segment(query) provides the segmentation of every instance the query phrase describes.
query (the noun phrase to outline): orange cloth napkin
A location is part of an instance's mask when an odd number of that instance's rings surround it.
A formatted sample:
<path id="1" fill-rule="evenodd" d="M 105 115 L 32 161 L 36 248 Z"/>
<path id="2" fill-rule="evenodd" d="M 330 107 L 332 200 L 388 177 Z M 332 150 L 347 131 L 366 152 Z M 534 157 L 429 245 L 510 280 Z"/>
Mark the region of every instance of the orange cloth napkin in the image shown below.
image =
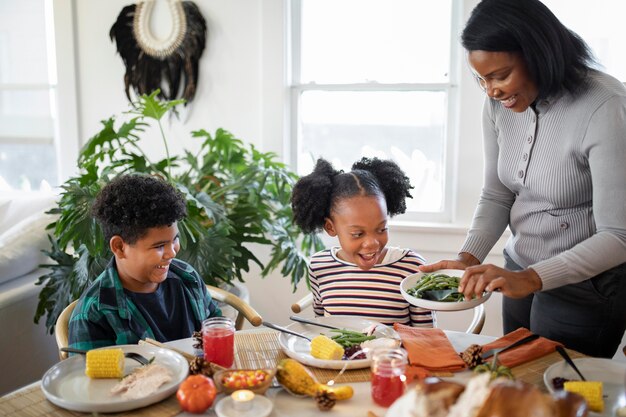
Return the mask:
<path id="1" fill-rule="evenodd" d="M 546 355 L 555 351 L 556 347 L 562 344 L 540 336 L 539 338 L 522 345 L 498 354 L 498 362 L 506 366 L 511 368 L 533 360 Z M 493 348 L 498 348 L 507 346 L 523 338 L 532 334 L 528 329 L 521 327 L 509 333 L 498 339 L 483 346 L 483 352 Z M 487 360 L 491 361 L 493 356 Z"/>
<path id="2" fill-rule="evenodd" d="M 465 369 L 466 365 L 455 350 L 445 334 L 441 329 L 432 329 L 416 328 L 395 323 L 394 328 L 398 333 L 402 341 L 403 347 L 407 350 L 411 369 L 417 367 L 436 372 L 450 372 L 459 371 Z M 421 376 L 425 373 L 416 369 L 410 370 L 406 373 Z"/>

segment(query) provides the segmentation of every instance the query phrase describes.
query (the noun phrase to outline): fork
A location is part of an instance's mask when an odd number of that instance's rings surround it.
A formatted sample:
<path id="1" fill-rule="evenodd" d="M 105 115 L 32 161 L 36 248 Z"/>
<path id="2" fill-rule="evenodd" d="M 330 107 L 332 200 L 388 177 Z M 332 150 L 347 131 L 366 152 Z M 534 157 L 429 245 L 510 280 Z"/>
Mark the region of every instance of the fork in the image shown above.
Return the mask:
<path id="1" fill-rule="evenodd" d="M 125 357 L 136 361 L 143 365 L 150 364 L 151 360 L 135 352 L 125 352 L 124 355 Z M 63 347 L 59 350 L 69 353 L 86 354 L 87 350 L 78 349 L 67 347 Z"/>
<path id="2" fill-rule="evenodd" d="M 266 321 L 262 321 L 263 326 L 271 328 L 280 331 L 280 332 L 289 334 L 306 339 L 310 342 L 311 338 L 302 334 L 295 332 L 291 330 L 274 324 Z"/>
<path id="3" fill-rule="evenodd" d="M 313 325 L 330 329 L 337 330 L 342 330 L 337 327 L 322 323 L 321 323 L 311 320 L 297 316 L 293 315 L 289 317 L 291 320 L 302 323 L 307 324 Z"/>
<path id="4" fill-rule="evenodd" d="M 556 350 L 580 377 L 582 381 L 586 381 L 585 377 L 583 375 L 577 367 L 565 349 L 561 346 L 556 346 Z"/>

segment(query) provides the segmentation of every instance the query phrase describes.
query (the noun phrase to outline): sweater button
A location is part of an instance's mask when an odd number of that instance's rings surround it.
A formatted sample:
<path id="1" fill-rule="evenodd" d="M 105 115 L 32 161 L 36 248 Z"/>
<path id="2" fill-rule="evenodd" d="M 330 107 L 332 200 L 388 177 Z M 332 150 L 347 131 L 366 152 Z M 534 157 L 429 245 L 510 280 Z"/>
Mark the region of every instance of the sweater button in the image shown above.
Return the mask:
<path id="1" fill-rule="evenodd" d="M 529 154 L 525 153 L 523 155 L 523 161 L 526 161 L 528 159 L 528 155 Z"/>
<path id="2" fill-rule="evenodd" d="M 524 176 L 524 171 L 522 170 L 521 169 L 518 173 L 519 178 L 523 178 Z"/>
<path id="3" fill-rule="evenodd" d="M 560 228 L 563 229 L 567 229 L 569 226 L 570 225 L 566 222 L 562 222 L 561 224 L 560 222 Z"/>
<path id="4" fill-rule="evenodd" d="M 530 136 L 527 138 L 527 141 L 529 144 L 532 143 L 533 138 L 534 137 Z"/>

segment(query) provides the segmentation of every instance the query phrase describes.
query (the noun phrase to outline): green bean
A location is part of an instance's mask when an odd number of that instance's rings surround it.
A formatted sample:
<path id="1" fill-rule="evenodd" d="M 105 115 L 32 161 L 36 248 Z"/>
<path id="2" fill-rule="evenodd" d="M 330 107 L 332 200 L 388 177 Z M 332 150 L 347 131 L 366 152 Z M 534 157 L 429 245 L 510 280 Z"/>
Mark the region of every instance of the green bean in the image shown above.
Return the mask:
<path id="1" fill-rule="evenodd" d="M 330 331 L 337 334 L 330 336 L 330 338 L 345 348 L 354 346 L 359 345 L 363 342 L 368 340 L 372 340 L 376 338 L 376 336 L 369 336 L 365 334 L 360 332 L 343 329 L 334 329 Z"/>
<path id="2" fill-rule="evenodd" d="M 422 278 L 413 288 L 407 290 L 407 293 L 417 298 L 422 298 L 425 291 L 438 290 L 455 289 L 459 287 L 460 278 L 456 277 L 452 277 L 448 275 L 440 273 L 433 274 L 425 274 Z M 459 301 L 463 299 L 463 294 L 456 292 L 450 294 L 440 301 Z"/>

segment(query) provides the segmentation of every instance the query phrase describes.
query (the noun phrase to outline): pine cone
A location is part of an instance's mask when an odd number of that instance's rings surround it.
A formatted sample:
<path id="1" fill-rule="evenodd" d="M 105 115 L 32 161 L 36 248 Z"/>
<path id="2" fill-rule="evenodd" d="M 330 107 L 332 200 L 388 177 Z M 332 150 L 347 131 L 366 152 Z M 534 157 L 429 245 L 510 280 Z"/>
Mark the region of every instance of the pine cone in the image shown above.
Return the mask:
<path id="1" fill-rule="evenodd" d="M 192 335 L 192 337 L 194 340 L 193 348 L 196 349 L 203 350 L 203 342 L 202 333 L 198 331 L 194 331 Z"/>
<path id="2" fill-rule="evenodd" d="M 324 390 L 320 390 L 315 396 L 315 400 L 320 411 L 328 411 L 332 409 L 336 403 L 335 395 Z"/>
<path id="3" fill-rule="evenodd" d="M 201 374 L 209 377 L 213 377 L 213 369 L 210 362 L 207 361 L 200 357 L 196 357 L 190 362 L 189 369 L 190 374 L 194 375 L 197 374 Z"/>
<path id="4" fill-rule="evenodd" d="M 482 352 L 482 346 L 475 344 L 469 346 L 466 350 L 459 355 L 461 358 L 467 365 L 471 369 L 477 366 L 483 364 L 484 362 L 481 356 Z"/>

